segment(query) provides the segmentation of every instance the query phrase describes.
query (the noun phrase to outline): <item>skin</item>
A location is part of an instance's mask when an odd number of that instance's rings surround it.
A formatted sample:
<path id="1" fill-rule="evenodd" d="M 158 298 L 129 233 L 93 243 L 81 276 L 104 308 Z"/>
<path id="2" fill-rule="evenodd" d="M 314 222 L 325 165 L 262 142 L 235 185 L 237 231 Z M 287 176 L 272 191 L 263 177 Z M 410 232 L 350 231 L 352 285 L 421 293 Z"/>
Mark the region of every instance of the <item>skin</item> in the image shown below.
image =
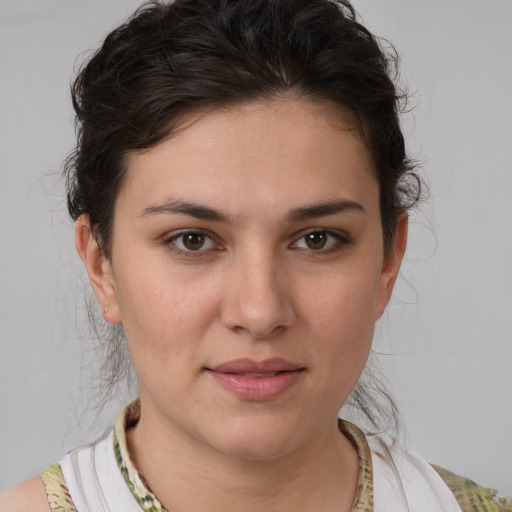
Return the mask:
<path id="1" fill-rule="evenodd" d="M 0 510 L 4 511 L 21 512 L 50 512 L 50 508 L 42 480 L 38 477 L 33 478 L 20 484 L 7 492 L 0 494 Z"/>
<path id="2" fill-rule="evenodd" d="M 350 510 L 355 496 L 358 472 L 356 451 L 337 428 L 337 413 L 355 385 L 367 360 L 375 325 L 390 297 L 406 244 L 407 218 L 400 219 L 391 249 L 384 254 L 379 203 L 379 188 L 369 155 L 358 133 L 331 115 L 326 106 L 293 98 L 279 98 L 191 116 L 177 133 L 154 148 L 128 157 L 127 174 L 116 202 L 111 259 L 106 258 L 96 242 L 85 215 L 76 222 L 76 245 L 108 323 L 122 323 L 132 361 L 138 378 L 142 411 L 140 423 L 128 433 L 129 447 L 136 466 L 166 509 L 175 511 L 260 510 Z M 278 357 L 302 367 L 298 381 L 277 396 L 265 400 L 243 399 L 220 385 L 207 370 L 242 356 L 257 362 Z M 194 250 L 184 244 L 183 229 L 196 233 Z M 192 202 L 204 210 L 189 208 Z"/>

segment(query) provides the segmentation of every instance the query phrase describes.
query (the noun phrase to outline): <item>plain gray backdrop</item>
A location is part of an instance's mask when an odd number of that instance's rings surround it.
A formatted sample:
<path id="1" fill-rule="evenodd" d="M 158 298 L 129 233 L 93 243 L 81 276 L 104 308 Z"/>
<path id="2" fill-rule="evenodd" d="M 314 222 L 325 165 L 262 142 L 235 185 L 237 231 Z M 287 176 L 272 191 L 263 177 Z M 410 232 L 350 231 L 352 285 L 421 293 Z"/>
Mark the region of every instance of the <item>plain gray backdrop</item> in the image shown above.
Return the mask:
<path id="1" fill-rule="evenodd" d="M 375 349 L 404 419 L 407 445 L 427 459 L 474 480 L 512 495 L 512 10 L 512 0 L 355 0 L 355 5 L 369 28 L 393 42 L 402 57 L 402 70 L 411 94 L 413 111 L 403 119 L 410 152 L 424 162 L 422 171 L 431 189 L 430 199 L 411 220 L 409 250 L 394 297 L 384 320 L 378 325 Z M 0 489 L 34 475 L 76 445 L 91 440 L 111 423 L 125 396 L 97 416 L 94 410 L 94 343 L 88 341 L 84 307 L 84 276 L 74 251 L 73 228 L 65 213 L 64 184 L 59 175 L 61 163 L 73 144 L 73 118 L 68 88 L 81 52 L 93 48 L 141 2 L 134 0 L 0 0 L 0 406 Z"/>

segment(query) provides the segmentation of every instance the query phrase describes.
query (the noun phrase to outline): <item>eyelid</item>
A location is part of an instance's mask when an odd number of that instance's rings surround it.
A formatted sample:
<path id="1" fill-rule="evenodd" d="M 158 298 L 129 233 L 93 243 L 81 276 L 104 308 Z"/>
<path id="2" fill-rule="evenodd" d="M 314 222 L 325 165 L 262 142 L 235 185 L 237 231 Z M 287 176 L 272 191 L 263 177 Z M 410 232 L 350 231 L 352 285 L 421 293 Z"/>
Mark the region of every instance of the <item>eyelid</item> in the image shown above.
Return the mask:
<path id="1" fill-rule="evenodd" d="M 166 234 L 162 239 L 162 243 L 175 253 L 182 254 L 188 256 L 197 256 L 203 253 L 215 250 L 223 250 L 222 244 L 217 241 L 217 236 L 208 230 L 197 228 L 187 228 L 172 231 Z M 292 241 L 288 246 L 292 249 L 305 250 L 310 252 L 319 254 L 331 252 L 353 243 L 353 238 L 344 230 L 322 227 L 324 228 L 308 228 L 300 231 L 293 236 Z M 193 250 L 182 248 L 176 245 L 175 240 L 190 233 L 198 233 L 208 238 L 215 247 L 210 247 Z M 298 247 L 297 245 L 300 240 L 312 233 L 323 233 L 334 238 L 336 242 L 331 244 L 324 248 L 314 249 L 307 247 Z"/>
<path id="2" fill-rule="evenodd" d="M 332 250 L 340 249 L 340 246 L 348 245 L 353 243 L 353 239 L 346 231 L 337 229 L 327 228 L 309 228 L 301 231 L 294 236 L 293 241 L 290 245 L 291 248 L 302 249 L 315 253 L 326 253 Z M 313 249 L 306 247 L 297 247 L 297 243 L 309 234 L 313 234 L 314 233 L 323 233 L 336 239 L 338 243 L 334 243 L 325 248 Z"/>
<path id="3" fill-rule="evenodd" d="M 216 241 L 216 237 L 212 233 L 207 230 L 199 228 L 188 228 L 177 230 L 167 233 L 162 239 L 164 245 L 168 246 L 168 248 L 174 252 L 185 255 L 190 256 L 196 255 L 213 250 L 219 250 L 223 247 Z M 175 240 L 188 234 L 201 234 L 211 241 L 216 247 L 210 247 L 193 250 L 182 248 L 176 245 Z"/>

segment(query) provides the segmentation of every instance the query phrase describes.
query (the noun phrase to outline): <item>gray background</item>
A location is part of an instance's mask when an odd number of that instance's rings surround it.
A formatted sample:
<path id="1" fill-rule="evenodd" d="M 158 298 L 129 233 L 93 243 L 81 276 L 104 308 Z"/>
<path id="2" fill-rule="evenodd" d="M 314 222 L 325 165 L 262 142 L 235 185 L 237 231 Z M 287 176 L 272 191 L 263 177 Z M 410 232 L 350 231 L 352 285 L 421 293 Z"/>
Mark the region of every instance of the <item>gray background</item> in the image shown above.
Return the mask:
<path id="1" fill-rule="evenodd" d="M 398 287 L 385 319 L 380 323 L 375 348 L 404 418 L 407 444 L 424 457 L 487 486 L 497 487 L 512 496 L 512 229 L 512 0 L 439 0 L 355 0 L 355 5 L 371 29 L 392 41 L 401 55 L 414 110 L 403 120 L 410 150 L 423 161 L 423 171 L 431 189 L 431 198 L 412 219 L 409 252 Z M 66 216 L 60 165 L 73 143 L 72 115 L 68 90 L 76 57 L 84 50 L 96 47 L 108 30 L 112 29 L 140 2 L 133 0 L 0 0 L 0 406 L 0 489 L 33 475 L 77 444 L 91 439 L 109 424 L 125 396 L 98 414 L 94 406 L 94 342 L 88 341 L 84 317 L 84 278 L 78 258 L 74 255 L 73 228 Z"/>

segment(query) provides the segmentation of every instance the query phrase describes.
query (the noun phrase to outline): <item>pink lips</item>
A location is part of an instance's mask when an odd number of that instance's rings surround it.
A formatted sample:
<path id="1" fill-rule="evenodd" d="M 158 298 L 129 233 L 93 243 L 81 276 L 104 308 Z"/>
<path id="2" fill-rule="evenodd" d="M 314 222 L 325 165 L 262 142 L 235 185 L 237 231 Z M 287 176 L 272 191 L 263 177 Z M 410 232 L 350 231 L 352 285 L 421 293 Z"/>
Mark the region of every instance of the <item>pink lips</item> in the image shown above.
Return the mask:
<path id="1" fill-rule="evenodd" d="M 295 384 L 300 378 L 305 368 L 288 361 L 278 358 L 269 359 L 259 362 L 244 358 L 230 361 L 206 370 L 222 387 L 244 400 L 255 401 L 262 401 L 269 400 L 278 396 Z"/>

